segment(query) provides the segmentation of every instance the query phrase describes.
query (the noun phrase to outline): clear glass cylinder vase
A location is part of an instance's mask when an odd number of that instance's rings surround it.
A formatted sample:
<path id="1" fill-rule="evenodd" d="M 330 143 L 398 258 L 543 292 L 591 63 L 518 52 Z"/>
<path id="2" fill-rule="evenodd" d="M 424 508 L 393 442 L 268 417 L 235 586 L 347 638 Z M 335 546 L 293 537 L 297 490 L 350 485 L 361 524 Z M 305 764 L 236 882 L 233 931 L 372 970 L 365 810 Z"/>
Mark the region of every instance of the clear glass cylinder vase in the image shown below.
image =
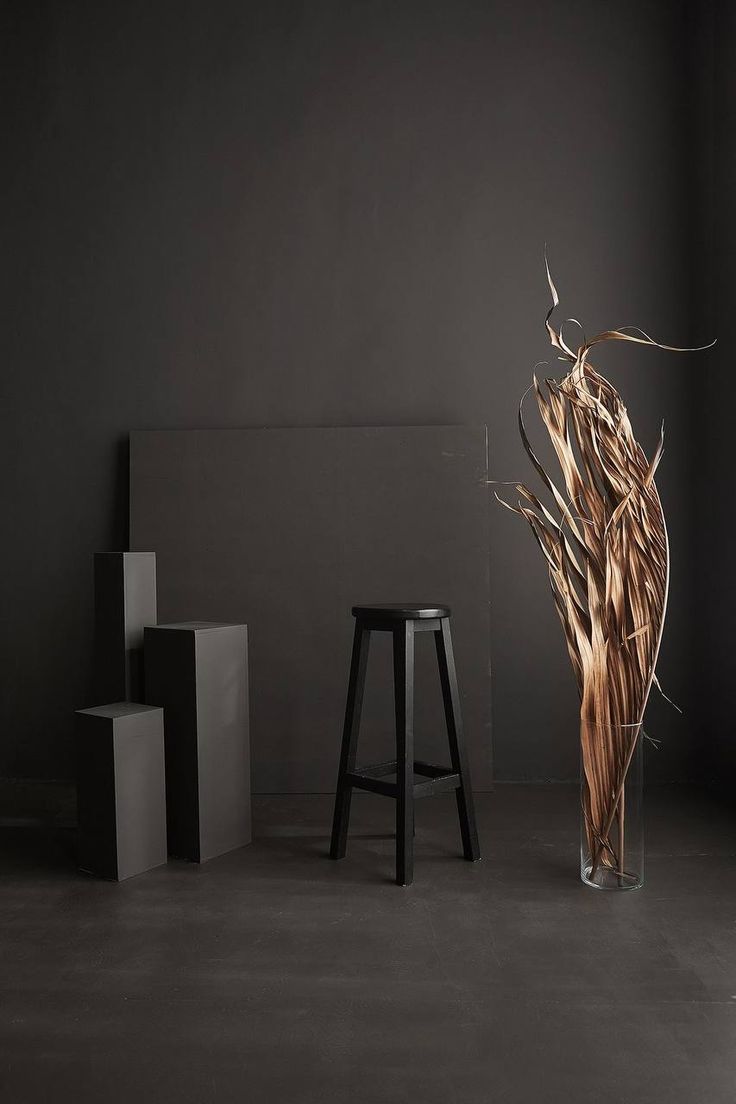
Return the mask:
<path id="1" fill-rule="evenodd" d="M 581 880 L 590 887 L 609 890 L 628 890 L 642 888 L 644 875 L 643 786 L 643 737 L 639 728 L 624 726 L 617 730 L 581 722 L 581 812 L 580 835 Z"/>

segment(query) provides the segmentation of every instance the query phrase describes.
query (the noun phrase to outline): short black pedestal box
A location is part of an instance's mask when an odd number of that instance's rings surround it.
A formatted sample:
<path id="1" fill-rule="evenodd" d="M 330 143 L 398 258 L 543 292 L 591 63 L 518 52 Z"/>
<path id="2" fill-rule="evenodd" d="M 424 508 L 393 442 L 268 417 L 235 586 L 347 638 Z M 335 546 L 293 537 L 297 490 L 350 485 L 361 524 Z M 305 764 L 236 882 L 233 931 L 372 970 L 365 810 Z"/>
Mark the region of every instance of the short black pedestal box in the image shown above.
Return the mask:
<path id="1" fill-rule="evenodd" d="M 95 690 L 98 701 L 143 701 L 143 627 L 157 622 L 156 580 L 156 558 L 154 552 L 123 552 L 117 553 L 94 553 L 95 592 Z"/>
<path id="2" fill-rule="evenodd" d="M 145 682 L 147 703 L 164 707 L 165 729 L 168 845 L 171 856 L 202 862 L 251 842 L 250 765 L 246 626 L 203 622 L 191 622 L 145 628 Z"/>
<path id="3" fill-rule="evenodd" d="M 120 881 L 167 862 L 166 832 L 163 709 L 122 702 L 77 712 L 79 869 L 99 876 Z"/>

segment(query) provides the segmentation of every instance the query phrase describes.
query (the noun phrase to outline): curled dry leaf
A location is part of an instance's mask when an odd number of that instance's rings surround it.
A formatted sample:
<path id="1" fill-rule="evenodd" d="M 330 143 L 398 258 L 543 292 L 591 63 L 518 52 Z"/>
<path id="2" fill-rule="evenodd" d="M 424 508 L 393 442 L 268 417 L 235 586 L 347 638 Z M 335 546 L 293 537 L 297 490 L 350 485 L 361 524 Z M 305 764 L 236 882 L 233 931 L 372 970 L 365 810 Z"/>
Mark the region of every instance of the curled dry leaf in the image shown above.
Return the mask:
<path id="1" fill-rule="evenodd" d="M 624 796 L 627 773 L 641 730 L 662 639 L 669 585 L 669 547 L 664 515 L 654 476 L 663 449 L 663 433 L 651 463 L 635 438 L 626 408 L 616 389 L 589 363 L 589 351 L 604 341 L 625 341 L 676 351 L 692 351 L 658 343 L 641 331 L 607 330 L 585 341 L 574 352 L 550 320 L 560 300 L 547 266 L 552 305 L 544 321 L 551 343 L 571 366 L 562 381 L 533 379 L 531 388 L 562 473 L 565 493 L 556 485 L 533 450 L 526 431 L 521 402 L 518 427 L 527 454 L 555 503 L 549 510 L 527 486 L 516 487 L 521 497 L 517 506 L 502 503 L 526 519 L 545 558 L 556 607 L 562 623 L 580 697 L 580 735 L 584 780 L 582 801 L 593 875 L 601 863 L 626 878 Z"/>

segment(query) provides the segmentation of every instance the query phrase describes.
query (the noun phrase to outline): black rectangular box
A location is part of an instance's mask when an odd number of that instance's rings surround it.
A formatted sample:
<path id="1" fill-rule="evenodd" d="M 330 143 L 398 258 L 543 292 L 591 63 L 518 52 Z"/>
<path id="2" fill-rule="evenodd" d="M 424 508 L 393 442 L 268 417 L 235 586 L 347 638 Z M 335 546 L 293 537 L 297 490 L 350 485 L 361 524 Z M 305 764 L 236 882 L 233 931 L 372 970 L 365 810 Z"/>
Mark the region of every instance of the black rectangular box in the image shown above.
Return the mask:
<path id="1" fill-rule="evenodd" d="M 170 855 L 200 862 L 251 842 L 251 808 L 247 654 L 247 626 L 204 622 L 189 622 L 145 628 L 145 684 L 148 704 L 164 706 L 165 726 L 168 845 Z"/>
<path id="2" fill-rule="evenodd" d="M 95 602 L 95 691 L 99 701 L 143 701 L 143 628 L 157 622 L 156 561 L 155 552 L 94 553 Z"/>

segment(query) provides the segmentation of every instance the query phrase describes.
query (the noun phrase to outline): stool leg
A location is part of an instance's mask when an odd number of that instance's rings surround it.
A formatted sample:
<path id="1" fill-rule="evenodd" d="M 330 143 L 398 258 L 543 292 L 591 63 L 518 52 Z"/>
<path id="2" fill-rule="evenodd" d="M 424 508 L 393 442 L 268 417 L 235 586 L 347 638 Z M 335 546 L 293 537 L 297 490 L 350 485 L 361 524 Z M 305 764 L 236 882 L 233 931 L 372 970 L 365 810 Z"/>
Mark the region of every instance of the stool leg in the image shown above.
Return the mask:
<path id="1" fill-rule="evenodd" d="M 435 640 L 453 771 L 460 776 L 460 787 L 455 790 L 464 856 L 468 861 L 478 861 L 480 855 L 472 792 L 466 751 L 464 741 L 457 680 L 449 620 L 444 617 L 439 630 L 435 631 Z"/>
<path id="2" fill-rule="evenodd" d="M 345 857 L 352 793 L 352 787 L 346 781 L 346 775 L 355 768 L 358 737 L 370 640 L 370 630 L 365 629 L 356 621 L 353 644 L 340 759 L 338 774 L 330 853 L 331 859 L 340 859 Z"/>
<path id="3" fill-rule="evenodd" d="M 396 842 L 396 883 L 407 887 L 413 880 L 414 782 L 413 698 L 414 668 L 414 625 L 410 622 L 406 622 L 394 630 L 393 640 L 394 658 L 394 677 L 397 759 Z"/>

